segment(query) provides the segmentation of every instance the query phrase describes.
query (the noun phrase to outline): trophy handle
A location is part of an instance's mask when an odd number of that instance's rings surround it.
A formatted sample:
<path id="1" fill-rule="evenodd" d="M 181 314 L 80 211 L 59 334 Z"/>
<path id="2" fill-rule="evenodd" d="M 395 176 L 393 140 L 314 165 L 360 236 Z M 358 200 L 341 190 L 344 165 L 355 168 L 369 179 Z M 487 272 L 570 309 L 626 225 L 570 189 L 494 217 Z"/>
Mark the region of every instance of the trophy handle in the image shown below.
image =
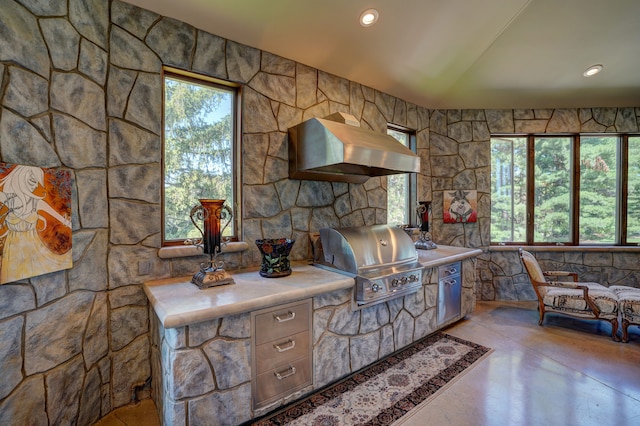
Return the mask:
<path id="1" fill-rule="evenodd" d="M 224 204 L 220 213 L 220 219 L 222 220 L 227 219 L 226 223 L 222 226 L 220 233 L 221 236 L 224 232 L 224 231 L 228 226 L 231 222 L 233 215 L 233 213 L 231 209 L 228 205 Z"/>
<path id="2" fill-rule="evenodd" d="M 202 236 L 202 241 L 204 241 L 204 232 L 202 228 L 197 224 L 196 219 L 202 223 L 205 219 L 206 220 L 209 214 L 207 210 L 201 205 L 196 205 L 191 209 L 190 214 L 190 219 L 194 225 L 198 230 Z"/>
<path id="3" fill-rule="evenodd" d="M 421 227 L 423 223 L 423 216 L 427 211 L 427 209 L 425 205 L 421 204 L 419 204 L 416 209 L 417 215 L 418 226 Z"/>

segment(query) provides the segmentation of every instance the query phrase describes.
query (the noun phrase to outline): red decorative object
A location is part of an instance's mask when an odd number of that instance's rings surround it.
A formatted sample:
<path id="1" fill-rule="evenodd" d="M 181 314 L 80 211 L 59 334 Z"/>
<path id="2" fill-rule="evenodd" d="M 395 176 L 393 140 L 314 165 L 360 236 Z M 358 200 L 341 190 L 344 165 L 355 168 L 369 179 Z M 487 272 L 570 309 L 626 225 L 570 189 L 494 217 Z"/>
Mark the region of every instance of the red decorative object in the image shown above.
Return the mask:
<path id="1" fill-rule="evenodd" d="M 212 259 L 221 249 L 221 220 L 227 219 L 227 215 L 224 204 L 225 200 L 217 199 L 198 199 L 201 205 L 193 208 L 191 212 L 191 219 L 194 224 L 203 235 L 203 252 L 210 255 Z M 200 228 L 194 219 L 194 216 L 203 221 L 204 231 Z M 228 220 L 222 229 L 226 228 L 231 219 L 230 214 Z"/>
<path id="2" fill-rule="evenodd" d="M 418 216 L 418 221 L 420 226 L 420 230 L 424 232 L 428 232 L 430 231 L 429 227 L 431 210 L 431 201 L 420 201 L 419 206 L 417 210 Z"/>
<path id="3" fill-rule="evenodd" d="M 477 190 L 450 190 L 443 193 L 443 223 L 470 223 L 477 222 Z"/>
<path id="4" fill-rule="evenodd" d="M 204 253 L 209 254 L 210 258 L 209 262 L 201 264 L 201 268 L 193 277 L 191 282 L 196 285 L 201 289 L 205 289 L 209 287 L 235 283 L 233 279 L 223 268 L 224 262 L 216 262 L 215 258 L 221 253 L 221 234 L 231 221 L 232 216 L 232 212 L 229 207 L 224 205 L 225 200 L 215 199 L 200 199 L 200 206 L 193 207 L 190 213 L 190 217 L 192 222 L 202 235 L 202 244 Z M 204 230 L 199 227 L 195 219 L 203 220 Z M 221 221 L 226 220 L 225 224 L 221 227 Z"/>

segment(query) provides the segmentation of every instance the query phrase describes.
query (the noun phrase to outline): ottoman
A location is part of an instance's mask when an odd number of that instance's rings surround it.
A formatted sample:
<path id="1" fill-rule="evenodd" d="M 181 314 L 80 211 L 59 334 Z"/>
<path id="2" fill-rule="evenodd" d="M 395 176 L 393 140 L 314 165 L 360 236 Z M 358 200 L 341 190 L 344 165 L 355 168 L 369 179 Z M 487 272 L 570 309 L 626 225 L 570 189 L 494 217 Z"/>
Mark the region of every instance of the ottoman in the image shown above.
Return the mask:
<path id="1" fill-rule="evenodd" d="M 617 295 L 619 300 L 619 311 L 622 317 L 622 342 L 628 342 L 628 329 L 629 325 L 640 325 L 640 288 L 637 288 L 625 286 L 612 286 L 608 288 Z"/>

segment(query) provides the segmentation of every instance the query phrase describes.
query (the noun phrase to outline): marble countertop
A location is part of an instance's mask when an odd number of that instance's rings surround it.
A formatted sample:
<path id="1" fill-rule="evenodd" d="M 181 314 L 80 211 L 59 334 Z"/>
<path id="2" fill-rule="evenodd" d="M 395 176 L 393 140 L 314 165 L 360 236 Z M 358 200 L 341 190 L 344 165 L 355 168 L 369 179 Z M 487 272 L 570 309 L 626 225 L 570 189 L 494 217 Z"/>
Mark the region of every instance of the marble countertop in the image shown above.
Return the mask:
<path id="1" fill-rule="evenodd" d="M 179 327 L 216 318 L 243 313 L 307 298 L 333 291 L 352 287 L 354 283 L 353 278 L 334 272 L 313 266 L 307 263 L 292 262 L 292 272 L 290 276 L 275 278 L 266 278 L 259 275 L 258 269 L 235 272 L 230 273 L 236 284 L 219 286 L 201 290 L 195 285 L 190 283 L 191 277 L 180 277 L 144 282 L 144 290 L 164 328 Z"/>
<path id="2" fill-rule="evenodd" d="M 462 260 L 472 257 L 476 257 L 482 254 L 482 250 L 451 246 L 438 245 L 438 249 L 426 250 L 418 250 L 419 261 L 427 268 L 435 267 Z"/>
<path id="3" fill-rule="evenodd" d="M 145 282 L 143 288 L 160 321 L 165 328 L 174 328 L 222 317 L 243 313 L 296 301 L 334 291 L 354 287 L 354 278 L 314 266 L 306 262 L 292 262 L 292 274 L 286 277 L 274 278 L 263 278 L 256 269 L 231 272 L 235 284 L 208 288 L 202 290 L 190 283 L 191 277 L 170 278 Z M 430 250 L 418 250 L 420 262 L 427 267 L 435 267 L 481 254 L 482 250 L 438 245 L 438 249 Z"/>

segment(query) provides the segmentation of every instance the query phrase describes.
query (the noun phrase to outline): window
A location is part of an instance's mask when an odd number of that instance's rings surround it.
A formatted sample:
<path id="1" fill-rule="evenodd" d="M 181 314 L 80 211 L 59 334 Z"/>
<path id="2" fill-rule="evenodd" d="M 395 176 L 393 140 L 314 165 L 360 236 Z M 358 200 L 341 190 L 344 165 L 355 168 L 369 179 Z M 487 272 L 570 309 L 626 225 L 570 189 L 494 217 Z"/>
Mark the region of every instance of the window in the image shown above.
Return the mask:
<path id="1" fill-rule="evenodd" d="M 627 242 L 631 244 L 640 244 L 640 136 L 636 137 L 629 137 L 628 146 L 627 176 L 628 176 L 626 191 L 627 195 L 626 201 L 627 209 L 627 215 L 625 220 L 627 235 Z"/>
<path id="2" fill-rule="evenodd" d="M 417 179 L 415 173 L 406 173 L 404 174 L 389 175 L 387 178 L 387 224 L 394 225 L 415 225 L 416 219 L 415 209 L 417 204 L 416 197 L 416 183 Z M 416 140 L 415 133 L 405 128 L 393 125 L 389 125 L 387 133 L 396 139 L 414 152 L 416 152 Z"/>
<path id="3" fill-rule="evenodd" d="M 603 244 L 610 245 L 640 244 L 640 214 L 635 207 L 640 201 L 640 136 L 606 134 L 602 135 L 518 135 L 492 136 L 491 141 L 491 243 L 583 245 Z"/>
<path id="4" fill-rule="evenodd" d="M 202 198 L 223 199 L 234 212 L 233 217 L 237 219 L 236 208 L 237 204 L 235 167 L 236 155 L 238 89 L 206 77 L 170 69 L 164 69 L 164 109 L 163 162 L 164 185 L 163 190 L 163 245 L 182 244 L 185 239 L 202 237 L 190 220 L 190 211 Z M 238 234 L 235 219 L 224 231 L 223 236 L 234 237 Z"/>
<path id="5" fill-rule="evenodd" d="M 533 216 L 534 241 L 546 242 L 567 243 L 571 241 L 571 226 L 570 219 L 572 190 L 571 185 L 571 173 L 572 139 L 568 137 L 542 137 L 534 139 L 535 149 L 533 178 L 530 183 L 534 185 L 534 204 Z"/>
<path id="6" fill-rule="evenodd" d="M 620 179 L 618 175 L 618 153 L 619 137 L 614 136 L 588 137 L 582 136 L 580 140 L 580 159 L 579 166 L 580 172 L 579 231 L 579 244 L 588 244 L 595 243 L 616 244 L 616 226 L 618 222 L 616 219 L 619 215 L 619 207 L 618 203 Z"/>
<path id="7" fill-rule="evenodd" d="M 520 137 L 491 138 L 492 177 L 491 182 L 492 187 L 491 206 L 491 242 L 510 242 L 526 241 L 526 212 L 527 190 L 526 159 L 526 138 Z"/>

